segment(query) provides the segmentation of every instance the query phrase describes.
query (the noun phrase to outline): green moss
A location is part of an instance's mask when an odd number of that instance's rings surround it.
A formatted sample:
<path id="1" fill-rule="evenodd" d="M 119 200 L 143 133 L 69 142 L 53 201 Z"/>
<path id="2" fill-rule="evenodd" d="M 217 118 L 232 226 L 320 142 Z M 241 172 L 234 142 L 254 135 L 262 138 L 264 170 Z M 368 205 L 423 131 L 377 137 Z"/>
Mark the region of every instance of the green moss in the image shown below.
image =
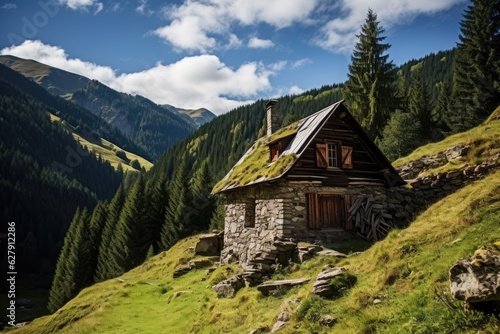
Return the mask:
<path id="1" fill-rule="evenodd" d="M 296 133 L 302 121 L 298 121 L 285 128 L 279 130 L 275 133 L 257 140 L 246 154 L 245 159 L 235 166 L 226 177 L 216 184 L 212 192 L 215 193 L 223 189 L 228 186 L 243 186 L 262 178 L 269 180 L 278 177 L 294 164 L 297 159 L 295 154 L 282 155 L 277 161 L 269 162 L 270 154 L 268 144 L 279 139 L 287 137 Z"/>

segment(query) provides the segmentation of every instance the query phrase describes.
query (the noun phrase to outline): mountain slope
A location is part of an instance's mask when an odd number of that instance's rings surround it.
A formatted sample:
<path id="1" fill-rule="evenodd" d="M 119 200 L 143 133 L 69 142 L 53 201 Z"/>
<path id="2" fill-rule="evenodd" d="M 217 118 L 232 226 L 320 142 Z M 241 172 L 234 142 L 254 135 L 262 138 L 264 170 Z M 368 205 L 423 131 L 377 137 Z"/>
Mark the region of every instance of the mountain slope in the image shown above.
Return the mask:
<path id="1" fill-rule="evenodd" d="M 59 96 L 64 96 L 68 98 L 76 91 L 83 88 L 88 83 L 89 79 L 85 77 L 46 65 L 33 60 L 23 59 L 12 56 L 0 56 L 0 64 L 7 66 L 29 78 L 31 78 L 40 85 L 52 94 Z"/>
<path id="2" fill-rule="evenodd" d="M 91 136 L 104 138 L 120 146 L 121 148 L 149 159 L 149 157 L 147 153 L 130 139 L 123 135 L 120 131 L 89 111 L 75 104 L 53 95 L 39 85 L 15 71 L 6 66 L 0 64 L 0 77 L 14 86 L 21 91 L 29 95 L 48 106 L 54 109 L 54 114 L 70 124 Z"/>
<path id="3" fill-rule="evenodd" d="M 93 208 L 98 200 L 106 200 L 112 196 L 123 178 L 123 174 L 115 171 L 110 164 L 93 155 L 73 139 L 73 137 L 58 125 L 50 120 L 49 113 L 58 114 L 59 110 L 35 96 L 19 89 L 4 77 L 0 75 L 0 197 L 2 205 L 0 212 L 3 221 L 16 221 L 17 263 L 19 272 L 50 272 L 50 266 L 54 264 L 69 223 L 77 207 Z M 0 71 L 13 72 L 11 78 L 21 77 L 20 81 L 28 79 L 1 65 Z M 42 90 L 38 85 L 28 82 L 27 86 L 31 84 Z M 49 93 L 49 103 L 53 97 Z"/>
<path id="4" fill-rule="evenodd" d="M 13 333 L 59 332 L 64 333 L 162 333 L 246 333 L 257 329 L 268 333 L 281 314 L 288 313 L 289 320 L 281 331 L 285 333 L 375 333 L 491 333 L 500 331 L 500 319 L 477 314 L 465 314 L 461 303 L 453 300 L 449 294 L 448 271 L 455 261 L 470 256 L 481 246 L 500 241 L 500 170 L 473 182 L 429 207 L 406 229 L 392 231 L 385 240 L 380 241 L 362 253 L 341 260 L 318 255 L 310 261 L 276 269 L 273 279 L 312 278 L 306 285 L 265 297 L 254 288 L 244 288 L 237 293 L 234 299 L 218 299 L 211 285 L 235 274 L 239 269 L 234 265 L 225 265 L 212 272 L 201 269 L 194 270 L 179 278 L 173 278 L 173 271 L 195 257 L 190 248 L 194 246 L 197 237 L 185 238 L 168 251 L 161 253 L 120 277 L 97 284 L 84 290 L 53 315 L 41 318 Z M 344 267 L 357 278 L 356 285 L 343 296 L 336 300 L 322 299 L 310 293 L 315 278 L 326 264 Z M 318 321 L 321 315 L 332 315 L 336 320 L 333 328 L 320 325 Z M 498 128 L 500 120 L 490 119 L 487 126 Z M 461 134 L 463 144 L 469 141 L 471 132 Z"/>
<path id="5" fill-rule="evenodd" d="M 197 109 L 189 109 L 177 108 L 171 105 L 165 104 L 167 105 L 160 105 L 163 107 L 174 112 L 177 112 L 187 116 L 194 120 L 195 123 L 199 126 L 209 122 L 217 116 L 207 109 L 203 108 Z"/>
<path id="6" fill-rule="evenodd" d="M 93 112 L 121 131 L 125 135 L 135 141 L 155 159 L 169 147 L 186 136 L 196 128 L 216 116 L 206 109 L 198 110 L 188 110 L 178 109 L 172 106 L 164 108 L 139 95 L 134 96 L 118 92 L 94 80 L 31 60 L 23 59 L 12 56 L 0 56 L 0 63 L 5 65 L 32 79 L 53 94 L 62 97 L 79 105 Z M 183 117 L 184 113 L 191 117 Z"/>

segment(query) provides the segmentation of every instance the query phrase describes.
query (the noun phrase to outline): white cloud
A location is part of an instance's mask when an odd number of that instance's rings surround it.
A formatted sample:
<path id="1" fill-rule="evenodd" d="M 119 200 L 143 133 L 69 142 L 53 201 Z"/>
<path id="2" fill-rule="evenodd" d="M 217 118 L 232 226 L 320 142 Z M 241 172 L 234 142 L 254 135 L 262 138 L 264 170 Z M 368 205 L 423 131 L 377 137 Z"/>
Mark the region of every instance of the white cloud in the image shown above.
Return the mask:
<path id="1" fill-rule="evenodd" d="M 0 7 L 2 9 L 16 9 L 17 7 L 17 5 L 13 3 L 7 3 L 3 5 L 1 6 L 3 7 Z"/>
<path id="2" fill-rule="evenodd" d="M 314 41 L 315 44 L 325 49 L 340 52 L 350 52 L 356 40 L 355 34 L 358 34 L 361 26 L 365 21 L 367 12 L 369 8 L 373 9 L 382 25 L 386 29 L 411 22 L 416 15 L 425 14 L 432 14 L 449 8 L 466 0 L 400 0 L 341 0 L 333 9 L 335 12 L 335 18 L 327 22 L 320 30 L 318 35 Z"/>
<path id="3" fill-rule="evenodd" d="M 96 3 L 97 8 L 96 9 L 94 13 L 94 15 L 95 15 L 102 11 L 103 7 L 103 4 L 101 3 Z"/>
<path id="4" fill-rule="evenodd" d="M 274 44 L 271 40 L 261 39 L 257 37 L 253 37 L 249 39 L 248 47 L 253 48 L 258 48 L 265 49 L 270 48 L 274 46 Z"/>
<path id="5" fill-rule="evenodd" d="M 302 58 L 292 63 L 291 68 L 292 69 L 296 69 L 305 66 L 305 65 L 313 63 L 313 61 L 311 59 L 307 58 Z"/>
<path id="6" fill-rule="evenodd" d="M 141 14 L 149 16 L 153 14 L 153 12 L 152 10 L 148 8 L 148 1 L 146 0 L 140 0 L 139 3 L 140 4 L 136 7 L 136 11 Z"/>
<path id="7" fill-rule="evenodd" d="M 0 51 L 2 55 L 8 54 L 34 60 L 97 80 L 119 91 L 134 94 L 140 94 L 159 104 L 169 104 L 184 108 L 194 108 L 205 107 L 218 114 L 225 112 L 238 106 L 252 101 L 259 93 L 272 91 L 269 77 L 277 73 L 273 69 L 256 62 L 245 63 L 234 69 L 221 62 L 218 57 L 211 55 L 203 55 L 191 57 L 186 57 L 174 63 L 164 65 L 160 63 L 151 68 L 141 72 L 118 74 L 110 67 L 98 65 L 69 57 L 63 49 L 40 42 L 27 40 L 20 45 L 5 48 Z"/>
<path id="8" fill-rule="evenodd" d="M 99 2 L 96 1 L 98 0 L 60 0 L 57 2 L 61 5 L 64 5 L 73 10 L 87 10 L 91 7 L 96 7 L 94 11 L 94 14 L 96 14 L 103 10 L 103 4 Z"/>
<path id="9" fill-rule="evenodd" d="M 303 93 L 304 91 L 303 89 L 295 85 L 291 87 L 290 87 L 288 91 L 288 94 L 291 95 L 297 95 Z"/>
<path id="10" fill-rule="evenodd" d="M 310 22 L 309 15 L 314 9 L 318 0 L 255 0 L 251 1 L 245 0 L 187 0 L 180 6 L 168 5 L 164 10 L 165 16 L 172 22 L 155 30 L 154 34 L 164 39 L 177 48 L 183 50 L 205 52 L 222 46 L 216 43 L 216 37 L 231 35 L 230 28 L 235 25 L 249 26 L 264 22 L 279 29 L 287 27 L 297 22 Z M 270 45 L 268 40 L 265 47 Z M 228 43 L 234 42 L 231 38 Z M 254 47 L 264 47 L 262 46 L 250 46 Z"/>

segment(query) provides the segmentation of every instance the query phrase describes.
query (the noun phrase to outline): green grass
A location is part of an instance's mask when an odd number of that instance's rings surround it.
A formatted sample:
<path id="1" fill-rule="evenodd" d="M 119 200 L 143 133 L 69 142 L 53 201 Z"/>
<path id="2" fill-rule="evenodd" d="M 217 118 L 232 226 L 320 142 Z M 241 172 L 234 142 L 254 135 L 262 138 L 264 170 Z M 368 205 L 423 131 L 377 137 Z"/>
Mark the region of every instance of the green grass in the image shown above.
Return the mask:
<path id="1" fill-rule="evenodd" d="M 473 165 L 478 164 L 490 157 L 500 152 L 500 108 L 499 106 L 485 122 L 479 126 L 465 132 L 452 135 L 437 143 L 433 143 L 422 146 L 418 148 L 409 155 L 392 162 L 395 167 L 401 166 L 411 161 L 420 159 L 424 156 L 431 156 L 442 152 L 449 148 L 462 144 L 471 146 L 470 150 L 466 157 L 460 159 L 453 163 L 450 163 L 437 170 L 428 171 L 428 173 L 449 171 L 461 168 L 466 164 Z"/>
<path id="2" fill-rule="evenodd" d="M 80 142 L 82 146 L 85 146 L 97 156 L 101 156 L 102 159 L 108 161 L 116 170 L 121 163 L 121 165 L 124 171 L 138 171 L 129 165 L 130 161 L 138 160 L 141 166 L 148 170 L 154 165 L 152 163 L 140 156 L 122 149 L 118 146 L 102 138 L 97 142 L 94 140 L 85 136 L 77 131 L 73 126 L 66 122 L 61 120 L 57 115 L 49 114 L 51 121 L 56 122 L 60 122 L 62 127 L 67 131 L 72 134 L 74 139 Z M 124 151 L 129 161 L 126 161 L 116 155 L 116 151 Z"/>
<path id="3" fill-rule="evenodd" d="M 308 284 L 265 298 L 254 288 L 245 288 L 239 291 L 233 299 L 218 299 L 210 286 L 235 274 L 239 269 L 234 265 L 220 267 L 209 275 L 206 270 L 196 270 L 176 279 L 171 278 L 174 270 L 194 257 L 189 248 L 195 246 L 196 236 L 183 240 L 168 251 L 155 256 L 139 267 L 120 277 L 123 281 L 114 279 L 97 284 L 84 290 L 75 298 L 53 315 L 37 319 L 32 324 L 11 333 L 245 333 L 261 327 L 271 328 L 280 312 L 287 309 L 292 316 L 283 333 L 329 333 L 331 329 L 322 327 L 317 321 L 321 315 L 329 314 L 339 320 L 334 328 L 343 333 L 495 333 L 500 329 L 500 320 L 476 314 L 465 314 L 460 302 L 452 300 L 449 293 L 448 270 L 456 260 L 472 256 L 480 246 L 500 241 L 500 171 L 480 181 L 476 181 L 432 206 L 415 220 L 407 229 L 394 231 L 384 240 L 377 243 L 361 254 L 340 260 L 319 256 L 302 264 L 293 264 L 280 270 L 273 278 L 313 278 Z M 333 300 L 319 298 L 311 294 L 314 278 L 325 265 L 344 266 L 357 280 L 340 298 Z M 382 300 L 377 306 L 372 303 L 375 298 Z"/>
<path id="4" fill-rule="evenodd" d="M 461 302 L 453 300 L 449 292 L 448 270 L 457 260 L 473 256 L 476 250 L 482 246 L 500 242 L 500 170 L 472 183 L 434 204 L 416 218 L 408 228 L 393 231 L 383 240 L 371 246 L 347 239 L 333 244 L 336 249 L 350 254 L 362 248 L 362 253 L 342 259 L 318 256 L 302 264 L 294 263 L 276 268 L 272 279 L 312 278 L 302 286 L 265 297 L 255 288 L 243 288 L 231 299 L 217 299 L 213 285 L 242 271 L 236 264 L 224 265 L 208 275 L 207 270 L 195 270 L 177 279 L 173 279 L 173 271 L 195 257 L 191 249 L 197 241 L 196 235 L 178 242 L 173 248 L 150 259 L 140 266 L 116 279 L 105 281 L 86 289 L 54 314 L 40 318 L 12 333 L 214 333 L 246 333 L 259 328 L 272 328 L 280 312 L 287 311 L 291 316 L 282 333 L 496 333 L 500 332 L 500 319 L 477 313 L 465 313 Z M 356 279 L 349 279 L 343 294 L 335 299 L 319 298 L 311 293 L 315 277 L 326 266 L 344 266 Z M 498 120 L 491 119 L 481 126 L 463 135 L 463 141 L 494 142 L 498 136 Z M 458 137 L 425 148 L 425 152 L 438 152 L 459 142 Z M 333 328 L 325 328 L 318 323 L 318 319 L 327 313 L 338 320 Z M 382 302 L 374 305 L 375 298 Z"/>
<path id="5" fill-rule="evenodd" d="M 296 154 L 289 154 L 281 156 L 274 162 L 269 162 L 270 154 L 268 144 L 280 138 L 283 138 L 296 133 L 302 121 L 298 121 L 274 133 L 270 136 L 263 137 L 256 142 L 246 154 L 245 159 L 238 164 L 229 172 L 227 176 L 218 182 L 213 189 L 213 194 L 225 188 L 225 187 L 233 185 L 241 186 L 246 185 L 262 178 L 269 180 L 278 177 L 294 164 L 297 158 Z"/>

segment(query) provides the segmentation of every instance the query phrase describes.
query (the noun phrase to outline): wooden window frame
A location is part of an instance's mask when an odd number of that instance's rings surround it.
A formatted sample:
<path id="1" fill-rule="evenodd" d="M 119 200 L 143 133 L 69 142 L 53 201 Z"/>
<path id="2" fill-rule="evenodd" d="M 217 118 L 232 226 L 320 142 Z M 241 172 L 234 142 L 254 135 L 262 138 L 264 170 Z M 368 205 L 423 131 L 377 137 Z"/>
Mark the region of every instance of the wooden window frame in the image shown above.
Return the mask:
<path id="1" fill-rule="evenodd" d="M 341 141 L 334 141 L 328 140 L 324 142 L 319 142 L 315 144 L 316 152 L 316 166 L 320 168 L 324 168 L 332 170 L 349 169 L 353 169 L 353 146 L 344 146 Z M 332 151 L 334 152 L 335 156 L 332 157 Z M 334 150 L 331 149 L 333 146 Z"/>
<path id="2" fill-rule="evenodd" d="M 281 153 L 282 149 L 281 148 L 281 142 L 279 142 L 269 145 L 270 155 L 270 157 L 269 162 L 273 162 L 276 161 Z"/>

